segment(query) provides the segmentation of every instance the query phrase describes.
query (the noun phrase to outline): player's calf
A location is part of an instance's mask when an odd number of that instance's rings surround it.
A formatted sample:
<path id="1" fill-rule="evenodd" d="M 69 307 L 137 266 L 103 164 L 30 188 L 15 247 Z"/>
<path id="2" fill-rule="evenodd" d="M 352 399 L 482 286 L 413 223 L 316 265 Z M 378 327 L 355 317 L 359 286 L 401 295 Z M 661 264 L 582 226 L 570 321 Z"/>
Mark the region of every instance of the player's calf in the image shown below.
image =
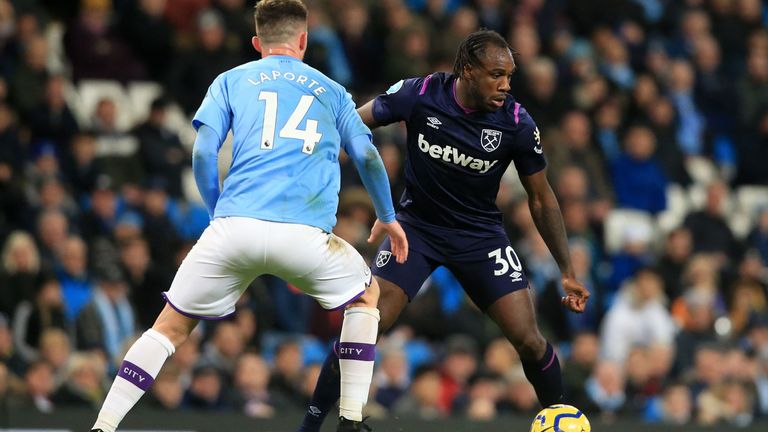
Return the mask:
<path id="1" fill-rule="evenodd" d="M 340 416 L 345 419 L 357 422 L 362 421 L 362 408 L 366 404 L 373 373 L 375 354 L 375 345 L 378 333 L 378 326 L 380 318 L 379 311 L 376 307 L 379 295 L 379 287 L 373 278 L 371 284 L 364 295 L 346 309 L 339 342 L 337 347 L 341 376 Z"/>
<path id="2" fill-rule="evenodd" d="M 147 330 L 128 350 L 110 390 L 106 397 L 92 430 L 104 432 L 114 432 L 124 417 L 150 387 L 166 360 L 174 353 L 177 346 L 184 342 L 199 320 L 183 316 L 167 305 L 160 315 L 152 329 Z"/>

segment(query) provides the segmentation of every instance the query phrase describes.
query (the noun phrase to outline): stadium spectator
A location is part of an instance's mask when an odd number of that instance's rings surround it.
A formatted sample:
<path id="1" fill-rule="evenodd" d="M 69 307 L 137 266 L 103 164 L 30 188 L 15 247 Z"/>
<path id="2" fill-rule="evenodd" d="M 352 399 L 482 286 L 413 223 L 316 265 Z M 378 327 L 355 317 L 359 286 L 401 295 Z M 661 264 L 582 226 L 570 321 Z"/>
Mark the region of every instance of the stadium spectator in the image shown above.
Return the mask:
<path id="1" fill-rule="evenodd" d="M 299 341 L 292 339 L 285 339 L 276 347 L 273 363 L 273 368 L 269 384 L 269 389 L 276 397 L 291 401 L 297 405 L 303 402 L 300 394 L 302 379 L 303 354 Z"/>
<path id="2" fill-rule="evenodd" d="M 180 409 L 184 392 L 184 386 L 179 368 L 172 364 L 167 364 L 161 371 L 156 378 L 154 382 L 145 404 L 157 410 L 172 411 Z"/>
<path id="3" fill-rule="evenodd" d="M 11 233 L 6 240 L 3 246 L 0 267 L 0 312 L 10 317 L 15 313 L 16 308 L 21 302 L 31 300 L 34 296 L 34 290 L 41 267 L 40 255 L 33 239 L 27 232 L 18 230 Z"/>
<path id="4" fill-rule="evenodd" d="M 235 66 L 240 59 L 238 52 L 233 52 L 225 45 L 226 39 L 226 33 L 222 16 L 217 10 L 207 9 L 196 18 L 197 26 L 197 45 L 189 51 L 180 55 L 171 68 L 167 80 L 167 87 L 171 95 L 181 106 L 186 113 L 191 113 L 198 108 L 209 85 L 217 75 Z"/>
<path id="5" fill-rule="evenodd" d="M 151 105 L 148 119 L 133 131 L 139 142 L 139 153 L 144 173 L 148 176 L 154 178 L 161 178 L 167 186 L 169 195 L 175 198 L 181 198 L 182 192 L 181 182 L 183 169 L 190 165 L 188 152 L 184 149 L 178 135 L 167 127 L 167 118 L 168 100 L 161 98 L 153 100 Z"/>
<path id="6" fill-rule="evenodd" d="M 120 262 L 125 274 L 132 305 L 142 305 L 135 309 L 138 328 L 150 327 L 163 306 L 163 300 L 160 293 L 170 284 L 172 275 L 150 259 L 149 247 L 145 239 L 138 235 L 127 239 L 120 247 Z"/>
<path id="7" fill-rule="evenodd" d="M 27 408 L 32 408 L 41 413 L 46 414 L 50 414 L 54 409 L 54 404 L 52 400 L 53 393 L 56 387 L 54 381 L 52 368 L 46 361 L 40 360 L 31 363 L 24 374 L 24 387 L 23 392 L 14 399 L 12 403 L 15 407 L 20 409 Z"/>
<path id="8" fill-rule="evenodd" d="M 133 338 L 136 332 L 135 314 L 134 309 L 128 299 L 128 288 L 121 270 L 115 266 L 99 269 L 95 277 L 96 285 L 93 295 L 89 303 L 84 306 L 77 316 L 75 324 L 76 330 L 76 344 L 79 350 L 92 351 L 100 351 L 110 365 L 116 364 L 124 348 L 124 344 Z"/>
<path id="9" fill-rule="evenodd" d="M 264 418 L 269 418 L 276 415 L 276 410 L 287 408 L 287 401 L 280 400 L 280 396 L 271 393 L 268 389 L 270 378 L 270 371 L 267 362 L 257 354 L 246 353 L 239 357 L 234 374 L 234 389 L 235 393 L 234 400 L 235 407 L 249 417 Z"/>
<path id="10" fill-rule="evenodd" d="M 47 80 L 43 100 L 28 113 L 27 123 L 33 134 L 32 141 L 37 142 L 50 139 L 59 150 L 60 154 L 64 154 L 72 138 L 79 130 L 79 125 L 71 108 L 65 98 L 66 85 L 69 83 L 63 75 L 51 75 Z"/>
<path id="11" fill-rule="evenodd" d="M 218 324 L 214 330 L 211 340 L 206 344 L 199 362 L 201 364 L 215 368 L 227 384 L 231 383 L 235 373 L 238 362 L 238 358 L 242 355 L 245 341 L 238 327 L 233 322 L 223 322 Z"/>
<path id="12" fill-rule="evenodd" d="M 616 197 L 616 206 L 641 210 L 648 212 L 655 215 L 667 208 L 666 189 L 668 182 L 658 162 L 653 158 L 656 142 L 651 130 L 643 126 L 635 125 L 629 128 L 624 139 L 624 151 L 611 163 L 612 175 L 612 181 Z"/>
<path id="13" fill-rule="evenodd" d="M 185 409 L 199 412 L 212 411 L 221 411 L 231 408 L 223 390 L 223 384 L 221 376 L 217 369 L 211 366 L 200 365 L 193 370 L 191 381 L 189 387 L 184 395 L 182 405 Z"/>
<path id="14" fill-rule="evenodd" d="M 724 263 L 737 260 L 740 255 L 740 245 L 727 223 L 727 203 L 729 192 L 727 187 L 722 181 L 715 181 L 706 186 L 706 203 L 704 209 L 690 213 L 684 221 L 684 226 L 690 230 L 692 235 L 694 252 L 704 252 L 717 254 L 719 262 Z"/>
<path id="15" fill-rule="evenodd" d="M 675 327 L 671 316 L 666 308 L 662 281 L 658 274 L 649 269 L 643 269 L 622 289 L 613 305 L 608 311 L 602 323 L 601 338 L 602 358 L 622 364 L 626 361 L 631 349 L 635 345 L 643 345 L 647 346 L 657 344 L 669 345 L 673 342 Z"/>
<path id="16" fill-rule="evenodd" d="M 141 78 L 146 74 L 142 66 L 135 58 L 129 48 L 121 37 L 112 19 L 114 11 L 111 0 L 84 0 L 76 21 L 68 27 L 63 39 L 66 54 L 72 65 L 72 77 L 75 82 L 85 79 L 111 79 L 123 82 Z"/>
<path id="17" fill-rule="evenodd" d="M 125 126 L 119 122 L 120 114 L 119 110 L 127 107 L 117 105 L 116 101 L 106 96 L 98 101 L 94 111 L 91 123 L 96 139 L 96 159 L 101 168 L 110 175 L 117 188 L 128 182 L 136 183 L 141 177 L 141 166 L 137 156 L 138 144 L 136 137 L 124 130 Z"/>
<path id="18" fill-rule="evenodd" d="M 386 347 L 382 346 L 380 349 L 381 362 L 378 370 L 375 374 L 372 383 L 375 389 L 374 397 L 376 402 L 387 410 L 391 409 L 394 405 L 403 395 L 407 393 L 410 382 L 409 366 L 407 357 L 405 353 L 397 347 Z"/>
<path id="19" fill-rule="evenodd" d="M 534 282 L 541 327 L 558 341 L 569 402 L 587 410 L 595 408 L 588 393 L 607 407 L 625 394 L 621 420 L 641 419 L 683 427 L 696 422 L 743 425 L 768 418 L 768 339 L 767 314 L 768 213 L 759 198 L 755 214 L 743 214 L 741 186 L 768 185 L 768 38 L 765 3 L 758 0 L 586 0 L 575 2 L 532 0 L 424 0 L 393 1 L 331 0 L 311 2 L 313 49 L 305 60 L 348 81 L 358 103 L 391 84 L 386 76 L 422 75 L 431 70 L 449 70 L 458 41 L 481 26 L 499 30 L 519 53 L 511 83 L 515 97 L 537 120 L 549 164 L 548 175 L 559 199 L 575 265 L 586 269 L 581 277 L 594 294 L 585 315 L 562 313 L 550 255 L 542 248 L 516 177 L 508 174 L 498 196 L 506 228 Z M 51 399 L 79 357 L 69 346 L 83 346 L 68 334 L 73 317 L 67 313 L 74 286 L 90 290 L 87 277 L 103 263 L 122 266 L 130 293 L 128 299 L 143 327 L 151 325 L 163 301 L 159 295 L 209 219 L 196 220 L 200 207 L 181 193 L 191 131 L 185 118 L 197 106 L 212 78 L 234 64 L 259 57 L 250 47 L 253 0 L 72 0 L 0 1 L 0 245 L 0 390 L 9 408 L 59 413 L 66 409 Z M 376 417 L 402 411 L 423 419 L 448 416 L 436 369 L 414 369 L 445 352 L 448 332 L 470 331 L 485 354 L 460 397 L 460 414 L 473 418 L 528 415 L 537 408 L 535 395 L 520 373 L 517 356 L 464 298 L 456 295 L 458 286 L 447 272 L 436 274 L 432 287 L 414 300 L 397 334 L 399 348 L 377 364 Z M 238 399 L 238 368 L 233 382 L 205 371 L 199 346 L 215 339 L 215 326 L 201 326 L 158 375 L 146 406 L 171 412 L 193 402 L 278 416 L 305 402 L 318 367 L 310 357 L 305 365 L 292 354 L 277 359 L 279 368 L 291 369 L 293 400 L 262 404 L 259 395 Z M 340 314 L 324 317 L 279 281 L 265 278 L 254 283 L 238 309 L 236 327 L 243 336 L 229 363 L 256 366 L 254 350 L 264 349 L 265 367 L 276 366 L 270 352 L 272 332 L 288 331 L 311 334 L 322 344 L 339 331 Z M 630 152 L 620 144 L 638 125 L 650 131 L 656 143 L 652 156 L 671 187 L 669 211 L 651 233 L 632 226 L 621 235 L 640 244 L 614 254 L 602 235 L 616 189 L 617 208 L 641 197 L 661 199 L 662 188 L 622 194 L 622 184 L 639 178 L 616 160 Z M 674 319 L 674 354 L 670 344 L 628 346 L 624 372 L 597 370 L 598 353 L 614 347 L 590 332 L 611 327 L 622 310 L 638 330 Z M 336 234 L 352 242 L 369 261 L 376 245 L 366 244 L 370 205 L 354 199 L 337 214 Z M 374 132 L 395 199 L 400 199 L 403 182 L 404 129 L 396 126 Z M 658 271 L 668 303 L 653 300 L 660 317 L 642 315 L 626 294 L 647 265 Z M 114 80 L 128 96 L 96 104 L 98 115 L 82 111 L 115 94 L 82 94 L 90 78 Z M 343 154 L 341 196 L 355 195 L 361 180 Z M 487 371 L 504 376 L 504 390 L 494 405 L 488 395 Z M 149 79 L 162 87 L 157 95 L 144 95 L 131 79 Z M 263 374 L 243 374 L 242 388 L 251 388 Z M 621 388 L 612 400 L 603 389 L 611 382 Z M 108 191 L 101 181 L 104 175 L 113 178 Z M 714 172 L 697 171 L 698 166 L 715 166 Z M 136 113 L 152 113 L 146 123 Z M 590 417 L 597 429 L 600 415 Z"/>
<path id="20" fill-rule="evenodd" d="M 664 245 L 664 251 L 660 258 L 657 262 L 655 268 L 664 281 L 665 293 L 668 299 L 672 302 L 681 295 L 683 290 L 683 273 L 692 252 L 692 242 L 691 233 L 687 229 L 678 227 L 667 234 Z"/>
<path id="21" fill-rule="evenodd" d="M 54 275 L 44 273 L 39 279 L 35 291 L 35 296 L 33 300 L 22 301 L 15 310 L 13 322 L 13 331 L 14 341 L 19 354 L 24 358 L 27 363 L 38 359 L 40 354 L 38 350 L 43 333 L 50 328 L 57 328 L 65 331 L 69 329 L 64 316 L 64 308 L 61 287 Z"/>
<path id="22" fill-rule="evenodd" d="M 164 82 L 169 67 L 174 57 L 174 28 L 164 15 L 167 4 L 166 0 L 140 0 L 136 2 L 129 2 L 123 14 L 119 19 L 119 28 L 122 38 L 130 47 L 132 52 L 143 64 L 148 78 L 158 82 Z"/>
<path id="23" fill-rule="evenodd" d="M 415 417 L 426 420 L 442 418 L 447 416 L 447 412 L 442 407 L 440 400 L 441 388 L 441 379 L 439 370 L 433 365 L 422 365 L 414 371 L 411 385 L 409 388 L 409 393 L 405 395 L 396 402 L 393 408 L 392 412 L 397 415 L 405 417 Z"/>
<path id="24" fill-rule="evenodd" d="M 65 407 L 98 409 L 105 394 L 105 389 L 103 383 L 106 376 L 106 368 L 102 357 L 94 353 L 74 353 L 67 366 L 66 381 L 56 390 L 51 399 L 57 407 Z"/>

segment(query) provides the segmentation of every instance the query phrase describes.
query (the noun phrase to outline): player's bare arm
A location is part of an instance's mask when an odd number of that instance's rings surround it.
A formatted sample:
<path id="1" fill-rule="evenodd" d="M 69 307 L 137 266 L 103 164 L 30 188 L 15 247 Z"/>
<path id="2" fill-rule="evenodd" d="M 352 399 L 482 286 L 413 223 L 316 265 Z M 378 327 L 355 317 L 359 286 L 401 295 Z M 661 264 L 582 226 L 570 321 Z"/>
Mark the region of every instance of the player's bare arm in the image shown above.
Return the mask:
<path id="1" fill-rule="evenodd" d="M 563 286 L 567 296 L 563 298 L 563 305 L 575 312 L 583 312 L 590 293 L 575 277 L 571 263 L 566 232 L 559 204 L 546 177 L 546 171 L 542 170 L 532 175 L 519 177 L 526 190 L 531 214 L 537 228 L 558 265 L 561 272 Z"/>
<path id="2" fill-rule="evenodd" d="M 373 111 L 374 99 L 361 106 L 362 107 L 357 108 L 357 112 L 360 116 L 365 125 L 372 129 L 373 129 L 379 126 L 374 118 Z"/>

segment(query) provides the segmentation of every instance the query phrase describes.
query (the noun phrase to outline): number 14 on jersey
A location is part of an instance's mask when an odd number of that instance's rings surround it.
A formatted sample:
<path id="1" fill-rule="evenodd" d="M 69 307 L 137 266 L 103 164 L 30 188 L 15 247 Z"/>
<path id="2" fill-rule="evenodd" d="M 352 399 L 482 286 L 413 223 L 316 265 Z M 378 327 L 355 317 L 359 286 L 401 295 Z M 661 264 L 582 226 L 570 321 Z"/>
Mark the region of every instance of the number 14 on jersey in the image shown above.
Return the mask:
<path id="1" fill-rule="evenodd" d="M 299 129 L 299 125 L 304 119 L 316 97 L 309 95 L 304 95 L 300 98 L 299 102 L 285 124 L 280 130 L 279 135 L 280 138 L 289 138 L 302 140 L 302 152 L 309 155 L 313 153 L 316 144 L 321 140 L 322 134 L 317 132 L 318 120 L 307 119 L 305 129 Z M 263 119 L 261 142 L 261 149 L 266 150 L 272 150 L 275 145 L 275 133 L 277 125 L 278 99 L 278 92 L 266 91 L 260 91 L 258 99 L 265 102 L 265 109 Z"/>

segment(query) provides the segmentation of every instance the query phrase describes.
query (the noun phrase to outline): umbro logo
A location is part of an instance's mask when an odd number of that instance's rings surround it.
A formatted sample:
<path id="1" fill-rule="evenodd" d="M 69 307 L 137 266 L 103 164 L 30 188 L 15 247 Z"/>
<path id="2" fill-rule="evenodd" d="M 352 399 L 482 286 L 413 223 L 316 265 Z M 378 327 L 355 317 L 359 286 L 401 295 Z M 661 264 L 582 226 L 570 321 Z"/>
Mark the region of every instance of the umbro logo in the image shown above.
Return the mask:
<path id="1" fill-rule="evenodd" d="M 427 117 L 427 126 L 431 127 L 435 129 L 439 129 L 439 125 L 443 124 L 442 123 L 438 118 L 434 117 Z"/>
<path id="2" fill-rule="evenodd" d="M 536 142 L 536 144 L 534 147 L 534 151 L 538 154 L 542 154 L 543 152 L 543 148 L 541 145 L 541 137 L 539 129 L 537 127 L 534 132 L 534 138 Z"/>
<path id="3" fill-rule="evenodd" d="M 522 273 L 517 271 L 515 271 L 510 274 L 512 281 L 513 282 L 517 282 L 522 280 Z"/>

